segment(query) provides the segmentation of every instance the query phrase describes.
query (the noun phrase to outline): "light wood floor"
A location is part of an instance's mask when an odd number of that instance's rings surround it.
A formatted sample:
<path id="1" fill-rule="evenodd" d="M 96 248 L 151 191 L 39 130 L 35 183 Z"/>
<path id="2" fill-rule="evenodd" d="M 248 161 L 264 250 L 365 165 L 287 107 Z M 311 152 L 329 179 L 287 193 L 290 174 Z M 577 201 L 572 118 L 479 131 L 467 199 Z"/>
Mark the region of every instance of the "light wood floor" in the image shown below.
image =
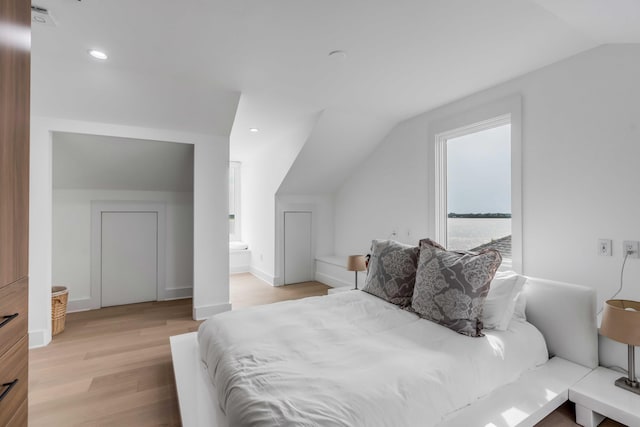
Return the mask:
<path id="1" fill-rule="evenodd" d="M 192 304 L 190 299 L 173 301 L 144 303 L 68 314 L 65 331 L 55 337 L 49 346 L 30 351 L 29 426 L 65 427 L 73 426 L 180 426 L 168 336 L 196 331 L 200 322 L 191 320 Z M 235 308 L 326 294 L 329 287 L 316 281 L 283 287 L 273 287 L 248 274 L 231 275 L 230 300 Z"/>
<path id="2" fill-rule="evenodd" d="M 70 426 L 180 426 L 168 337 L 196 330 L 200 322 L 191 320 L 191 300 L 145 303 L 68 314 L 65 332 L 55 336 L 50 346 L 30 351 L 29 426 L 65 427 Z M 230 298 L 234 308 L 238 308 L 297 298 L 326 294 L 328 287 L 318 282 L 312 282 L 275 288 L 248 274 L 231 275 Z M 539 423 L 538 427 L 556 427 L 575 426 L 572 406 L 566 405 Z M 608 421 L 601 426 L 620 426 Z"/>

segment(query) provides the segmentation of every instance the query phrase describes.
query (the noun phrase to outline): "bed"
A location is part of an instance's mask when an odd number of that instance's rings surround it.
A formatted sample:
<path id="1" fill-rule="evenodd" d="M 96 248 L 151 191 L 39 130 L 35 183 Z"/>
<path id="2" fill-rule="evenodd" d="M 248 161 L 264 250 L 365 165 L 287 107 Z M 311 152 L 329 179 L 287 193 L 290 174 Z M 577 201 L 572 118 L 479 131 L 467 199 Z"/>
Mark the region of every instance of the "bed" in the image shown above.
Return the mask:
<path id="1" fill-rule="evenodd" d="M 527 322 L 513 322 L 507 331 L 488 332 L 485 338 L 479 339 L 462 336 L 363 292 L 356 291 L 264 306 L 221 315 L 201 328 L 199 341 L 196 333 L 170 337 L 181 415 L 184 426 L 286 425 L 343 425 L 532 426 L 568 399 L 568 388 L 598 365 L 594 291 L 580 286 L 529 278 L 524 288 L 527 299 Z M 447 357 L 438 357 L 437 351 L 447 349 Z M 375 364 L 361 362 L 367 358 L 375 358 Z M 440 391 L 448 388 L 457 392 L 448 394 Z M 431 363 L 419 363 L 430 358 Z"/>

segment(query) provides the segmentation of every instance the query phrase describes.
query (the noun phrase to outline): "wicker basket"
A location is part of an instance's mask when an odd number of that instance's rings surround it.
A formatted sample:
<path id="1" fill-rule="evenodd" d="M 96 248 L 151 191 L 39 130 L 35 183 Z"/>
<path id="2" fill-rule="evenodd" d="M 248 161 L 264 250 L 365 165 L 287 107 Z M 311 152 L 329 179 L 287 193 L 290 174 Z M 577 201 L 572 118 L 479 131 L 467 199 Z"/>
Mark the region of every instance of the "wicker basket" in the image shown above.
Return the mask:
<path id="1" fill-rule="evenodd" d="M 65 325 L 67 307 L 68 297 L 68 291 L 66 287 L 62 286 L 53 286 L 51 298 L 52 302 L 51 319 L 52 317 L 52 335 L 56 335 L 64 331 Z"/>

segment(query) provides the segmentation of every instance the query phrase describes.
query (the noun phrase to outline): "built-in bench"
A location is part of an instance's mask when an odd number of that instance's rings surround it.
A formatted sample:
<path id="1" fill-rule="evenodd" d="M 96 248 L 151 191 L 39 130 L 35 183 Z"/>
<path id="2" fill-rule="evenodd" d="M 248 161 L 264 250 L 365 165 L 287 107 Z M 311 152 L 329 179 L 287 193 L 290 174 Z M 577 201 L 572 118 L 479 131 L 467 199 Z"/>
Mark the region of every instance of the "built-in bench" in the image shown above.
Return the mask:
<path id="1" fill-rule="evenodd" d="M 249 250 L 247 245 L 241 242 L 230 242 L 229 249 L 229 270 L 230 274 L 239 273 L 250 272 L 251 255 L 251 251 Z"/>
<path id="2" fill-rule="evenodd" d="M 348 271 L 346 270 L 347 256 L 330 255 L 326 256 L 315 257 L 315 280 L 336 288 L 345 287 L 354 288 L 355 278 L 354 272 Z M 360 289 L 364 285 L 364 281 L 366 277 L 366 272 L 358 272 L 358 285 Z"/>

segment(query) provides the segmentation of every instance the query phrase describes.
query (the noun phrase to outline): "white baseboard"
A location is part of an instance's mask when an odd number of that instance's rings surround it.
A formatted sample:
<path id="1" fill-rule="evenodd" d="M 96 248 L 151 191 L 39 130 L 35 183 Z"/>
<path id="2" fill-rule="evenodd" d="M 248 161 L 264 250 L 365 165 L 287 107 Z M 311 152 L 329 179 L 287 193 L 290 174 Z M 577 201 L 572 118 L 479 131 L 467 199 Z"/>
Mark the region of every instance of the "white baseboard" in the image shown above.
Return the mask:
<path id="1" fill-rule="evenodd" d="M 45 330 L 37 330 L 28 332 L 29 342 L 29 347 L 30 349 L 42 347 L 48 345 L 51 340 L 49 333 Z"/>
<path id="2" fill-rule="evenodd" d="M 240 266 L 230 266 L 230 274 L 246 273 L 251 271 L 250 266 L 248 265 L 242 265 Z"/>
<path id="3" fill-rule="evenodd" d="M 262 280 L 273 286 L 274 286 L 275 280 L 274 276 L 272 276 L 252 266 L 251 268 L 250 266 L 250 273 Z"/>
<path id="4" fill-rule="evenodd" d="M 233 306 L 229 303 L 223 303 L 221 304 L 209 305 L 207 306 L 193 307 L 193 320 L 202 320 L 214 315 L 231 310 Z"/>
<path id="5" fill-rule="evenodd" d="M 193 287 L 183 287 L 181 288 L 173 288 L 165 290 L 165 295 L 164 300 L 169 300 L 178 299 L 189 298 L 193 296 Z"/>
<path id="6" fill-rule="evenodd" d="M 336 287 L 344 287 L 346 286 L 353 287 L 355 283 L 345 281 L 324 273 L 316 272 L 315 275 L 315 280 L 335 288 Z"/>
<path id="7" fill-rule="evenodd" d="M 92 306 L 91 298 L 81 298 L 83 299 L 69 300 L 67 304 L 67 313 L 91 310 L 96 308 Z"/>
<path id="8" fill-rule="evenodd" d="M 87 297 L 81 299 L 69 300 L 67 306 L 67 313 L 80 312 L 89 310 L 98 309 L 101 307 L 96 307 L 92 305 L 92 299 Z M 158 301 L 190 298 L 193 294 L 193 287 L 183 287 L 181 288 L 173 288 L 165 290 L 164 298 Z"/>

